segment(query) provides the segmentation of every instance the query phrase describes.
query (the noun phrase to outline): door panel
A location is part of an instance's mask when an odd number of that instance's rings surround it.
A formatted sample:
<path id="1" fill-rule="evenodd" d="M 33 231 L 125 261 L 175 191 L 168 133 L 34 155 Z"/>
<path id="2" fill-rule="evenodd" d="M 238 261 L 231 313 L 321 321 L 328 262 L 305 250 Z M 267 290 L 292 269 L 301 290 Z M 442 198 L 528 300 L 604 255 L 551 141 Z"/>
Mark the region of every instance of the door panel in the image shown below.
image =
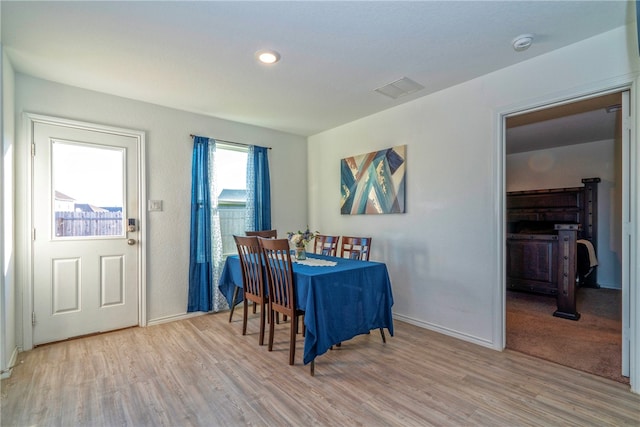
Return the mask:
<path id="1" fill-rule="evenodd" d="M 123 304 L 125 300 L 124 295 L 125 284 L 124 277 L 124 256 L 103 256 L 101 259 L 101 280 L 100 284 L 101 296 L 101 307 L 104 307 L 112 305 Z"/>
<path id="2" fill-rule="evenodd" d="M 52 259 L 53 275 L 51 284 L 52 298 L 52 314 L 54 315 L 76 311 L 80 310 L 80 258 L 73 259 Z"/>
<path id="3" fill-rule="evenodd" d="M 139 232 L 137 228 L 130 230 L 126 227 L 127 218 L 136 218 L 139 212 L 138 177 L 138 140 L 135 136 L 66 125 L 36 122 L 33 126 L 33 189 L 32 214 L 34 227 L 32 252 L 33 262 L 33 345 L 136 325 L 139 321 Z"/>

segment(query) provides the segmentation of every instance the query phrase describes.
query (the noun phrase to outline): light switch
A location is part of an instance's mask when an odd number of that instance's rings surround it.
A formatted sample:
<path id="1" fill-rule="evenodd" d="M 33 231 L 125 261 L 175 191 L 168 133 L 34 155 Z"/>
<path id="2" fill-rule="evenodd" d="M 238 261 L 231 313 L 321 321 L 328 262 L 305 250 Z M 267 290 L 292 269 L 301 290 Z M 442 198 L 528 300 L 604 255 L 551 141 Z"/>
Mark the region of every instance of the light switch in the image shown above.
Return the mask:
<path id="1" fill-rule="evenodd" d="M 148 200 L 148 211 L 162 211 L 163 209 L 163 201 L 161 200 Z"/>

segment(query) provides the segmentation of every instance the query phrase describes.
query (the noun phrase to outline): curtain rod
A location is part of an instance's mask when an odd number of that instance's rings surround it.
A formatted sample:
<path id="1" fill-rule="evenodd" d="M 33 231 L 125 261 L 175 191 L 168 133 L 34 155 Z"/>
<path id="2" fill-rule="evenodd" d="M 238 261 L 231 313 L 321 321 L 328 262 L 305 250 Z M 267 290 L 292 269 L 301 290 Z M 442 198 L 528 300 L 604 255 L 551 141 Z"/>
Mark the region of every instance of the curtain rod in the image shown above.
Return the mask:
<path id="1" fill-rule="evenodd" d="M 210 139 L 214 139 L 216 141 L 237 145 L 244 146 L 250 146 L 255 144 L 249 144 L 232 141 L 225 140 L 213 138 L 206 137 Z M 190 136 L 192 139 L 197 135 L 192 134 L 190 134 Z M 270 150 L 273 148 L 271 147 L 265 147 Z"/>

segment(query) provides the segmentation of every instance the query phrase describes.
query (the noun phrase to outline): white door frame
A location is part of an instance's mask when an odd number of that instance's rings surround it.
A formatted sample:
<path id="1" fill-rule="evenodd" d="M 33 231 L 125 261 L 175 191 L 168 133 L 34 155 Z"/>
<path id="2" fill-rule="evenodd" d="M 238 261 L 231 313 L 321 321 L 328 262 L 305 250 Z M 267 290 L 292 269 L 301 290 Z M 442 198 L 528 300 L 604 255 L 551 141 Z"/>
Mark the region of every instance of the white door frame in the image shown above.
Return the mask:
<path id="1" fill-rule="evenodd" d="M 33 271 L 33 255 L 31 231 L 34 227 L 34 220 L 32 211 L 33 203 L 33 166 L 30 152 L 32 148 L 34 136 L 33 132 L 35 124 L 39 123 L 115 134 L 134 138 L 137 142 L 138 166 L 138 186 L 139 200 L 137 216 L 139 220 L 139 242 L 137 246 L 138 266 L 138 326 L 147 326 L 146 299 L 146 252 L 144 248 L 146 241 L 146 208 L 145 132 L 141 131 L 115 127 L 30 113 L 24 113 L 24 118 L 26 129 L 25 133 L 27 140 L 26 148 L 27 168 L 27 209 L 28 215 L 25 235 L 27 252 L 26 261 L 26 279 L 23 290 L 23 351 L 33 349 L 33 330 L 32 319 L 34 294 Z"/>
<path id="2" fill-rule="evenodd" d="M 630 349 L 631 339 L 630 335 L 631 323 L 631 295 L 630 291 L 632 272 L 636 249 L 633 243 L 632 227 L 634 223 L 631 205 L 635 193 L 637 193 L 635 182 L 631 179 L 633 168 L 633 155 L 636 144 L 631 143 L 634 134 L 631 122 L 631 93 L 627 91 L 622 94 L 621 140 L 622 144 L 621 151 L 622 183 L 621 187 L 623 191 L 622 198 L 622 234 L 621 238 L 622 250 L 622 272 L 621 276 L 622 282 L 622 323 L 623 327 L 622 336 L 622 375 L 630 376 L 631 353 Z"/>
<path id="3" fill-rule="evenodd" d="M 628 90 L 630 94 L 632 115 L 629 122 L 631 133 L 630 141 L 629 178 L 631 190 L 640 188 L 639 162 L 638 134 L 635 130 L 640 117 L 636 100 L 639 95 L 637 88 L 640 81 L 636 74 L 573 90 L 502 109 L 496 112 L 497 155 L 496 163 L 499 167 L 496 174 L 496 185 L 498 210 L 496 227 L 498 231 L 496 246 L 499 250 L 497 259 L 501 285 L 499 293 L 499 304 L 502 308 L 502 312 L 496 315 L 495 323 L 502 336 L 502 349 L 506 348 L 506 279 L 505 274 L 506 258 L 506 225 L 505 218 L 506 196 L 506 117 L 534 111 L 593 97 Z M 630 254 L 630 265 L 622 268 L 628 268 L 630 297 L 628 303 L 630 314 L 629 342 L 630 346 L 630 384 L 632 392 L 640 393 L 640 355 L 638 349 L 640 345 L 640 316 L 638 312 L 640 308 L 640 287 L 638 283 L 640 264 L 636 253 Z M 640 198 L 635 192 L 630 194 L 631 221 L 629 225 L 632 252 L 640 240 L 638 223 L 640 210 Z"/>

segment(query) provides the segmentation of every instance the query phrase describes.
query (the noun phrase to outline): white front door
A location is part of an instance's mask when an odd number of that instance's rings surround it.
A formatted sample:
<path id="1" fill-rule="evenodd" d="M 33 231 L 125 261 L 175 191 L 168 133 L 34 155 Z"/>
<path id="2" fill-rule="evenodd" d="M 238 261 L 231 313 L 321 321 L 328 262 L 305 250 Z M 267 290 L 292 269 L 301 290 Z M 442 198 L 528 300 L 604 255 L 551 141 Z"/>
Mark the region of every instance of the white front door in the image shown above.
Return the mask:
<path id="1" fill-rule="evenodd" d="M 32 147 L 32 211 L 33 345 L 41 344 L 78 336 L 138 325 L 140 280 L 139 241 L 140 210 L 138 161 L 141 139 L 139 134 L 114 131 L 110 128 L 81 126 L 73 122 L 36 120 L 31 123 Z"/>

